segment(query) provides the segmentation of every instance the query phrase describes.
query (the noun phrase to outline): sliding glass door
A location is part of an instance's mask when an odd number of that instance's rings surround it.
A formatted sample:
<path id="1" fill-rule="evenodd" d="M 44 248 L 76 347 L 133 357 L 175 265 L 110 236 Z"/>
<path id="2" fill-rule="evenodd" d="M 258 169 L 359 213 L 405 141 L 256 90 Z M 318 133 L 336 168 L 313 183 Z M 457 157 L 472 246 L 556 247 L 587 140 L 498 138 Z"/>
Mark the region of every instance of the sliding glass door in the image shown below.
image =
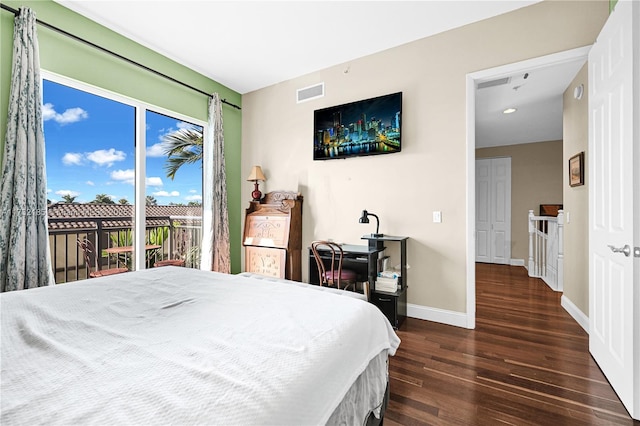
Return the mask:
<path id="1" fill-rule="evenodd" d="M 202 179 L 202 138 L 204 123 L 93 87 L 61 77 L 44 73 L 43 88 L 43 112 L 48 186 L 50 246 L 57 283 L 169 264 L 196 268 L 200 266 Z"/>
<path id="2" fill-rule="evenodd" d="M 203 127 L 177 118 L 173 116 L 146 110 L 146 185 L 147 217 L 147 240 L 149 244 L 148 255 L 152 255 L 154 264 L 200 268 L 200 248 L 202 237 L 202 167 Z M 164 222 L 162 218 L 167 218 L 167 225 L 156 226 Z"/>

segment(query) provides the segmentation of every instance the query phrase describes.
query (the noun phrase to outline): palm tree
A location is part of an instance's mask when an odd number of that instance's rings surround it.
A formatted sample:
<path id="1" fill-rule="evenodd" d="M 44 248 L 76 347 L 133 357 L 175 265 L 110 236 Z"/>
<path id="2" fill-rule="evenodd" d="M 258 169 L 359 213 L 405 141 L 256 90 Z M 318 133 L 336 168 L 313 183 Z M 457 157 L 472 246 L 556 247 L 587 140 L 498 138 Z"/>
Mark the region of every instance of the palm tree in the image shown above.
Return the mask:
<path id="1" fill-rule="evenodd" d="M 147 195 L 146 198 L 146 205 L 149 206 L 155 206 L 157 205 L 157 201 L 154 196 Z"/>
<path id="2" fill-rule="evenodd" d="M 109 195 L 105 194 L 97 194 L 95 200 L 92 201 L 92 203 L 99 204 L 115 204 L 115 203 Z"/>
<path id="3" fill-rule="evenodd" d="M 129 203 L 127 199 L 123 198 L 122 197 L 119 201 L 118 199 L 118 204 L 123 205 L 129 205 Z"/>
<path id="4" fill-rule="evenodd" d="M 167 162 L 164 167 L 167 172 L 167 176 L 173 180 L 178 169 L 184 164 L 201 162 L 202 158 L 203 138 L 202 130 L 194 128 L 184 128 L 166 135 L 163 140 L 165 147 L 165 153 L 168 157 Z"/>
<path id="5" fill-rule="evenodd" d="M 75 196 L 71 196 L 70 194 L 66 194 L 62 196 L 64 203 L 68 203 L 70 204 L 74 202 L 77 197 Z"/>

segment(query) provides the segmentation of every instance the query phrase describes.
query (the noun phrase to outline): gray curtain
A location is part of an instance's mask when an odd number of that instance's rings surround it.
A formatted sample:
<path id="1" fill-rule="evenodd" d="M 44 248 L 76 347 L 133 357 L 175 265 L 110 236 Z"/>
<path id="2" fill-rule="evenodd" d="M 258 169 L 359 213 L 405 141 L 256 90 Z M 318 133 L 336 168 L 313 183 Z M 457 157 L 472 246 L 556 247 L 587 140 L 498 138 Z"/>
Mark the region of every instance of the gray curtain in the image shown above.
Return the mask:
<path id="1" fill-rule="evenodd" d="M 204 180 L 203 189 L 203 233 L 201 269 L 227 273 L 231 273 L 228 209 L 227 199 L 222 109 L 222 104 L 218 93 L 214 93 L 209 101 L 208 124 L 203 146 L 203 156 L 204 160 L 203 167 Z"/>
<path id="2" fill-rule="evenodd" d="M 45 286 L 54 284 L 48 238 L 45 160 L 40 71 L 35 12 L 23 6 L 15 20 L 12 74 L 2 171 L 2 180 L 0 184 L 1 203 L 0 242 L 0 292 Z"/>

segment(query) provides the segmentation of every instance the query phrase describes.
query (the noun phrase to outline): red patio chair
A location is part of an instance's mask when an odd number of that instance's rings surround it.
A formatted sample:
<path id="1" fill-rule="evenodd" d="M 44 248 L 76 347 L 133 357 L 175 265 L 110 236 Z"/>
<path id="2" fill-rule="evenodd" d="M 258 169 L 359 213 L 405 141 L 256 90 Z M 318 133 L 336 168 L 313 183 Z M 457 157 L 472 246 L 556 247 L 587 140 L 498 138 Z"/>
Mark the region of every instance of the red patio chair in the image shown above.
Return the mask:
<path id="1" fill-rule="evenodd" d="M 86 267 L 88 271 L 88 277 L 91 278 L 106 276 L 127 272 L 129 272 L 128 268 L 119 267 L 102 270 L 98 269 L 98 259 L 99 257 L 92 242 L 85 238 L 84 240 L 77 239 L 78 245 L 83 252 Z M 94 271 L 90 271 L 93 265 Z"/>

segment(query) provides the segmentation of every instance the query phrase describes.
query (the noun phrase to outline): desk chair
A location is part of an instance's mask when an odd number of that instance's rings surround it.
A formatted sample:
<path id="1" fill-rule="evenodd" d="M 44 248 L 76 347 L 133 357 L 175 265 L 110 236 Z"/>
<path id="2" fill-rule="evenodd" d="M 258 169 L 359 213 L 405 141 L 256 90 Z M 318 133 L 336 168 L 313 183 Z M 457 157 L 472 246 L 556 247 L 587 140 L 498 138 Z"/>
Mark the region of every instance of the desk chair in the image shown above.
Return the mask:
<path id="1" fill-rule="evenodd" d="M 325 285 L 331 287 L 336 287 L 342 290 L 342 284 L 345 283 L 345 291 L 351 284 L 356 292 L 356 274 L 353 270 L 342 269 L 343 253 L 342 248 L 336 243 L 328 241 L 315 241 L 310 245 L 317 264 L 320 286 Z M 319 248 L 331 254 L 331 268 L 327 270 L 326 266 L 319 252 Z M 336 259 L 337 261 L 337 269 L 336 266 Z"/>
<path id="2" fill-rule="evenodd" d="M 113 275 L 130 271 L 126 268 L 122 267 L 112 268 L 104 270 L 99 270 L 97 262 L 99 257 L 92 242 L 87 239 L 81 240 L 78 237 L 77 242 L 79 247 L 83 252 L 83 254 L 88 273 L 88 278 L 92 278 Z M 91 269 L 92 264 L 95 269 L 92 273 Z M 91 261 L 92 255 L 94 260 L 93 262 Z"/>

